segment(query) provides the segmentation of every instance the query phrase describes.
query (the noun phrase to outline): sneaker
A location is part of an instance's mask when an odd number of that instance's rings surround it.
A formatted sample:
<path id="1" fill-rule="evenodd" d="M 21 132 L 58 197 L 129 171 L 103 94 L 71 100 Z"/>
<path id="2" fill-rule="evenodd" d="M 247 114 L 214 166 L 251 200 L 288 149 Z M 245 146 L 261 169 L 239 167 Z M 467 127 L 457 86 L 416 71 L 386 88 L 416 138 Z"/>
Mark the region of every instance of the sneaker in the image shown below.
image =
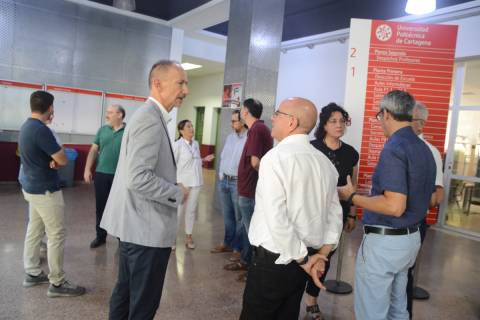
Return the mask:
<path id="1" fill-rule="evenodd" d="M 93 248 L 97 248 L 105 244 L 106 243 L 106 239 L 95 238 L 90 244 L 90 248 L 95 249 Z"/>
<path id="2" fill-rule="evenodd" d="M 25 276 L 23 283 L 23 287 L 29 287 L 36 286 L 36 285 L 49 283 L 49 280 L 47 275 L 42 271 L 39 275 L 35 276 L 27 274 Z"/>
<path id="3" fill-rule="evenodd" d="M 52 284 L 50 284 L 50 285 L 47 292 L 47 296 L 52 298 L 57 297 L 71 297 L 83 295 L 85 292 L 85 288 L 83 287 L 72 284 L 67 281 L 66 281 L 61 285 L 57 287 Z"/>

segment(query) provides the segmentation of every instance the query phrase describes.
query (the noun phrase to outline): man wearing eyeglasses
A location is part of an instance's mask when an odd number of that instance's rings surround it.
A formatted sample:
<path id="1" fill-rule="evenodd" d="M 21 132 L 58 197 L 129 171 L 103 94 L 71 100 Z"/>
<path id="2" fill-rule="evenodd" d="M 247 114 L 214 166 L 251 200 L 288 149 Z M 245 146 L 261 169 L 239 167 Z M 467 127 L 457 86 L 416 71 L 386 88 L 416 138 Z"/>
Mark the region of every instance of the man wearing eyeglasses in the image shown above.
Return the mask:
<path id="1" fill-rule="evenodd" d="M 317 116 L 316 108 L 311 101 L 301 98 L 291 98 L 282 102 L 272 117 L 272 135 L 279 143 L 262 158 L 255 198 L 255 209 L 248 234 L 253 248 L 253 258 L 249 268 L 240 319 L 298 319 L 300 304 L 305 288 L 308 275 L 321 276 L 324 269 L 326 257 L 338 243 L 342 230 L 342 208 L 339 201 L 337 190 L 338 174 L 334 166 L 326 156 L 310 144 L 308 133 L 315 127 Z M 308 248 L 314 248 L 319 252 L 309 257 Z M 316 269 L 311 269 L 318 260 Z"/>
<path id="2" fill-rule="evenodd" d="M 419 227 L 430 205 L 435 199 L 435 183 L 436 167 L 432 154 L 426 144 L 417 136 L 412 128 L 412 114 L 416 100 L 406 91 L 394 90 L 383 97 L 380 103 L 380 110 L 377 117 L 388 140 L 384 147 L 372 178 L 372 186 L 370 196 L 357 195 L 350 178 L 347 185 L 339 188 L 340 198 L 352 202 L 355 206 L 364 208 L 363 222 L 365 235 L 357 255 L 355 278 L 355 314 L 357 319 L 379 320 L 384 319 L 408 319 L 406 286 L 408 269 L 413 266 L 420 246 L 420 236 Z"/>
<path id="3" fill-rule="evenodd" d="M 231 117 L 231 128 L 234 131 L 227 136 L 220 158 L 220 162 L 218 175 L 220 180 L 219 187 L 221 204 L 224 217 L 225 231 L 224 239 L 222 244 L 212 249 L 210 253 L 216 253 L 233 252 L 231 262 L 238 262 L 240 258 L 240 254 L 242 247 L 243 228 L 238 207 L 237 176 L 240 159 L 247 137 L 247 130 L 245 125 L 241 119 L 239 110 L 233 110 Z"/>
<path id="4" fill-rule="evenodd" d="M 247 139 L 239 162 L 237 183 L 238 191 L 238 204 L 243 226 L 245 231 L 243 239 L 241 258 L 239 262 L 233 262 L 224 266 L 225 270 L 236 271 L 246 271 L 251 259 L 251 247 L 247 236 L 252 215 L 254 211 L 255 203 L 255 193 L 258 177 L 258 173 L 261 158 L 273 147 L 273 141 L 269 128 L 264 124 L 263 120 L 260 120 L 263 110 L 263 105 L 258 99 L 249 98 L 244 101 L 240 111 L 241 118 L 249 128 L 247 135 Z M 237 277 L 239 281 L 244 282 L 246 279 L 246 272 Z"/>

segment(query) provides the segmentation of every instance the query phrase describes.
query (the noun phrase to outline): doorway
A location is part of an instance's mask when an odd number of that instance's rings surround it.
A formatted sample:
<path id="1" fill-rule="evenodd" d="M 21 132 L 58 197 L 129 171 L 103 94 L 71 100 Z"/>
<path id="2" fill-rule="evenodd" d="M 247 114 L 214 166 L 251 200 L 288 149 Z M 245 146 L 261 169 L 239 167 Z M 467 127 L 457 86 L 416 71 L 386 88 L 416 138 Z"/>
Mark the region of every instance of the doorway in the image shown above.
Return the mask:
<path id="1" fill-rule="evenodd" d="M 195 132 L 195 140 L 201 145 L 203 141 L 203 130 L 204 126 L 205 108 L 204 106 L 196 106 L 198 107 L 194 107 L 196 111 L 195 124 L 195 128 L 194 126 Z"/>
<path id="2" fill-rule="evenodd" d="M 445 198 L 440 209 L 440 224 L 447 228 L 466 234 L 480 237 L 480 103 L 480 59 L 458 62 L 455 66 L 455 72 L 453 93 L 449 115 L 449 121 L 446 145 L 447 154 L 445 164 Z"/>

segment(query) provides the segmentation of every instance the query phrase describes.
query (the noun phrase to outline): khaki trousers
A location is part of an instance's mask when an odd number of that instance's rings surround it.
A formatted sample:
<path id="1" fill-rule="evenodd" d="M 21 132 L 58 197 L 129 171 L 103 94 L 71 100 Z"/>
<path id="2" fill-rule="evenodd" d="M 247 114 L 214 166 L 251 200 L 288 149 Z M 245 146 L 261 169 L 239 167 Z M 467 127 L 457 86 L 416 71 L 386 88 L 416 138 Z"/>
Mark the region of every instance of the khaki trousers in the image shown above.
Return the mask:
<path id="1" fill-rule="evenodd" d="M 47 238 L 47 255 L 49 270 L 48 276 L 50 283 L 57 285 L 61 285 L 65 280 L 63 265 L 65 234 L 64 219 L 64 203 L 62 191 L 53 192 L 53 193 L 48 192 L 44 194 L 29 194 L 23 190 L 24 198 L 29 204 L 29 220 L 25 239 L 24 250 L 24 268 L 26 273 L 35 276 L 41 274 L 40 257 L 40 242 L 46 232 Z"/>

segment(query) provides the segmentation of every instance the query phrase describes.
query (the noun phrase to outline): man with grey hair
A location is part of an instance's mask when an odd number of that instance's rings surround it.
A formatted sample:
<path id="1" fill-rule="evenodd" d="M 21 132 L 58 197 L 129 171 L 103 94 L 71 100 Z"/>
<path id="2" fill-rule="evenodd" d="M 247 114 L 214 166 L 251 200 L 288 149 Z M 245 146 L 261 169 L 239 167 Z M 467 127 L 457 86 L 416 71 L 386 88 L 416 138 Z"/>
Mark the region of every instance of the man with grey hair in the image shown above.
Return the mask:
<path id="1" fill-rule="evenodd" d="M 419 225 L 423 220 L 434 197 L 436 168 L 432 154 L 426 144 L 416 135 L 411 126 L 413 109 L 415 105 L 415 99 L 406 91 L 394 90 L 385 95 L 380 102 L 380 110 L 376 116 L 381 125 L 387 140 L 372 178 L 372 185 L 370 196 L 360 195 L 356 193 L 349 176 L 347 185 L 339 188 L 340 198 L 352 202 L 355 206 L 364 208 L 363 221 L 365 234 L 357 255 L 355 278 L 355 314 L 357 319 L 379 320 L 390 319 L 408 319 L 406 287 L 408 269 L 413 266 L 420 246 Z"/>
<path id="2" fill-rule="evenodd" d="M 125 124 L 123 121 L 125 117 L 125 109 L 120 105 L 112 105 L 107 108 L 105 116 L 107 124 L 103 126 L 98 130 L 93 143 L 90 148 L 86 161 L 84 172 L 84 179 L 86 183 L 91 183 L 92 179 L 92 166 L 96 163 L 94 182 L 96 203 L 96 237 L 90 244 L 90 248 L 96 248 L 106 243 L 107 232 L 99 226 L 102 218 L 104 209 L 109 195 L 118 161 Z"/>
<path id="3" fill-rule="evenodd" d="M 428 118 L 428 110 L 424 104 L 417 101 L 413 111 L 412 128 L 419 138 L 423 140 L 429 148 L 434 158 L 436 167 L 435 192 L 435 201 L 432 205 L 437 206 L 442 202 L 444 193 L 443 182 L 443 168 L 441 155 L 438 149 L 426 140 L 423 135 L 425 125 Z M 415 265 L 408 270 L 407 299 L 407 307 L 411 320 L 413 315 L 414 278 L 414 273 Z M 426 219 L 424 219 L 420 225 L 421 244 L 423 242 L 426 236 L 427 226 Z"/>
<path id="4" fill-rule="evenodd" d="M 150 95 L 146 102 L 134 113 L 125 130 L 120 151 L 118 166 L 102 220 L 101 227 L 120 239 L 118 280 L 112 293 L 109 319 L 153 319 L 158 308 L 171 249 L 175 242 L 177 227 L 177 207 L 188 196 L 188 189 L 176 181 L 176 165 L 166 124 L 171 120 L 169 113 L 174 107 L 179 107 L 188 93 L 188 82 L 186 73 L 177 61 L 161 60 L 152 66 L 149 76 Z"/>

